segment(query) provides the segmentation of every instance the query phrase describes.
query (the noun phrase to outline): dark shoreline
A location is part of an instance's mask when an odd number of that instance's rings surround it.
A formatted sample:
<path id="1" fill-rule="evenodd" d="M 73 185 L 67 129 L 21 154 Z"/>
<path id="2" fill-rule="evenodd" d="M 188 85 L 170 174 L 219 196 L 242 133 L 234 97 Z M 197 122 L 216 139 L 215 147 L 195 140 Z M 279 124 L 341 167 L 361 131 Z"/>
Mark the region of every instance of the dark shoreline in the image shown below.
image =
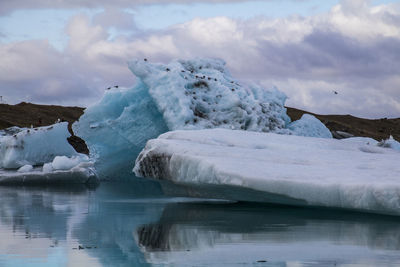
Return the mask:
<path id="1" fill-rule="evenodd" d="M 16 105 L 0 104 L 0 130 L 6 128 L 14 126 L 23 127 L 34 127 L 50 125 L 59 119 L 69 122 L 69 130 L 72 135 L 69 140 L 71 144 L 78 152 L 88 154 L 87 147 L 83 140 L 73 134 L 71 126 L 84 112 L 84 108 L 80 107 L 74 107 L 51 105 L 42 105 L 22 102 Z M 335 137 L 339 138 L 341 136 L 335 136 L 336 131 L 345 132 L 355 136 L 370 137 L 378 141 L 386 139 L 391 135 L 398 141 L 400 141 L 400 118 L 390 119 L 384 118 L 375 120 L 360 118 L 349 115 L 320 115 L 294 108 L 286 107 L 288 114 L 292 121 L 298 120 L 304 113 L 312 114 L 324 123 L 329 130 L 333 133 Z"/>

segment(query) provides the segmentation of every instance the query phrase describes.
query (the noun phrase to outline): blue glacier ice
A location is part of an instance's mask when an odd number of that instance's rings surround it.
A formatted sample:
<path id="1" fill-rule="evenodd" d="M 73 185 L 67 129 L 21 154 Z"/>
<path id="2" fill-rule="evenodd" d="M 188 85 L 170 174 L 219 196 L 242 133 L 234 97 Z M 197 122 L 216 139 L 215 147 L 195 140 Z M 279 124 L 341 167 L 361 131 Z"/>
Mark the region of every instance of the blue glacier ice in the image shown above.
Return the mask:
<path id="1" fill-rule="evenodd" d="M 131 171 L 137 156 L 148 140 L 170 130 L 191 130 L 213 128 L 223 128 L 227 129 L 322 137 L 331 138 L 329 130 L 317 119 L 310 115 L 303 117 L 298 123 L 291 123 L 284 106 L 286 95 L 275 88 L 268 90 L 256 85 L 248 85 L 233 78 L 226 67 L 224 61 L 219 59 L 194 59 L 192 60 L 175 60 L 168 64 L 151 63 L 146 60 L 132 60 L 129 64 L 129 68 L 137 78 L 137 84 L 132 88 L 114 88 L 106 91 L 99 102 L 86 109 L 84 114 L 73 126 L 75 134 L 83 138 L 89 147 L 91 155 L 96 161 L 96 170 L 102 179 L 125 178 L 133 177 Z"/>
<path id="2" fill-rule="evenodd" d="M 0 132 L 0 184 L 29 184 L 58 183 L 79 183 L 96 182 L 97 179 L 92 160 L 88 156 L 76 152 L 72 146 L 68 143 L 67 139 L 70 135 L 67 126 L 68 122 L 61 122 L 48 126 L 33 128 L 25 128 L 13 127 Z"/>
<path id="3" fill-rule="evenodd" d="M 25 165 L 42 165 L 53 160 L 55 156 L 73 156 L 78 154 L 67 141 L 67 139 L 70 135 L 67 128 L 67 121 L 49 126 L 34 128 L 22 128 L 14 127 L 10 129 L 11 134 L 0 135 L 0 168 L 4 168 L 8 169 L 19 168 Z"/>

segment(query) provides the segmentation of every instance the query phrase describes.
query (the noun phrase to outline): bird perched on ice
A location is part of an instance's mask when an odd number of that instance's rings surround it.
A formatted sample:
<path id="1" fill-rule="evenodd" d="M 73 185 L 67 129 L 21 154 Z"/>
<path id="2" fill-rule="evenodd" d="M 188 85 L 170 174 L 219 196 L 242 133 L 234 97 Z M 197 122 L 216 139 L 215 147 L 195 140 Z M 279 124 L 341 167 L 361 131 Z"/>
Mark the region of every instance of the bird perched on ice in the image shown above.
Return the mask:
<path id="1" fill-rule="evenodd" d="M 334 90 L 333 92 L 336 96 L 338 93 L 338 92 Z"/>

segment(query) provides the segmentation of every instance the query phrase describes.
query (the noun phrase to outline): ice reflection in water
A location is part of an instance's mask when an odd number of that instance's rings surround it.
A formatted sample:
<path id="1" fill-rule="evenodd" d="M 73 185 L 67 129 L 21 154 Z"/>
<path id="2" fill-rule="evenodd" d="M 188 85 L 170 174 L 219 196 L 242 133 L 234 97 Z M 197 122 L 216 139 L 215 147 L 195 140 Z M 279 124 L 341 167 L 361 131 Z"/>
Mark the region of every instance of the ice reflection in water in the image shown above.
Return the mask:
<path id="1" fill-rule="evenodd" d="M 0 266 L 142 266 L 171 264 L 175 266 L 233 266 L 237 265 L 264 266 L 342 266 L 352 264 L 360 266 L 398 266 L 400 262 L 400 218 L 329 210 L 307 209 L 238 203 L 205 203 L 188 199 L 163 197 L 158 186 L 152 183 L 137 182 L 133 183 L 105 183 L 95 190 L 84 187 L 64 188 L 20 188 L 0 187 Z"/>

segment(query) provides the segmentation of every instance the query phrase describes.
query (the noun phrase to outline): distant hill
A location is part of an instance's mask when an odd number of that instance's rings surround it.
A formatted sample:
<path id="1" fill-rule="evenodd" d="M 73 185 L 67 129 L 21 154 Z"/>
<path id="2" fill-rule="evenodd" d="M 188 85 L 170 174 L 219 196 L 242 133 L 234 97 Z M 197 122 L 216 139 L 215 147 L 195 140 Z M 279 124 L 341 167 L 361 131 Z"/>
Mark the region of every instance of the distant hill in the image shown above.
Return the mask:
<path id="1" fill-rule="evenodd" d="M 315 116 L 325 124 L 333 133 L 336 138 L 340 138 L 343 132 L 356 136 L 370 137 L 379 141 L 388 138 L 391 134 L 396 140 L 400 141 L 400 118 L 392 119 L 386 119 L 386 118 L 374 120 L 359 118 L 349 115 L 320 115 L 298 109 L 287 107 L 287 112 L 292 121 L 297 120 L 305 113 L 311 114 Z M 0 104 L 0 130 L 11 126 L 28 127 L 33 126 L 35 127 L 53 124 L 58 119 L 68 121 L 70 133 L 73 135 L 71 127 L 72 123 L 77 120 L 83 114 L 84 108 L 80 107 L 70 107 L 51 105 L 40 105 L 23 102 L 15 105 Z M 74 136 L 69 140 L 78 152 L 88 153 L 87 148 L 83 141 L 79 141 L 79 137 Z"/>

